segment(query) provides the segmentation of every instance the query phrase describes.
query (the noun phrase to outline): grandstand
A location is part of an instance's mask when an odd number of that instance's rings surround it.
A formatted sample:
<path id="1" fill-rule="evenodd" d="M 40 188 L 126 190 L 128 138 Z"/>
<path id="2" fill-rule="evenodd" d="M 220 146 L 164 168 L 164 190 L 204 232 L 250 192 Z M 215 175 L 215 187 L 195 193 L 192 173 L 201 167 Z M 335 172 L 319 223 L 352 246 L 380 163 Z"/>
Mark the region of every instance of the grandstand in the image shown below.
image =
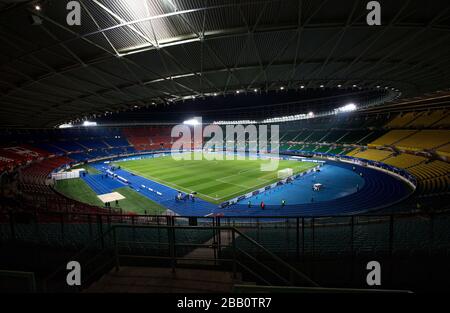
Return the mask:
<path id="1" fill-rule="evenodd" d="M 82 25 L 69 25 L 65 1 L 0 1 L 1 62 L 0 71 L 0 292 L 147 293 L 165 292 L 184 293 L 276 292 L 391 293 L 450 291 L 450 188 L 450 48 L 445 30 L 450 28 L 448 1 L 422 2 L 417 0 L 382 3 L 382 27 L 368 26 L 366 3 L 344 0 L 338 2 L 285 0 L 257 1 L 81 1 Z M 81 285 L 67 284 L 67 262 L 78 261 L 82 269 Z M 370 285 L 367 280 L 369 260 L 381 263 L 382 285 Z"/>

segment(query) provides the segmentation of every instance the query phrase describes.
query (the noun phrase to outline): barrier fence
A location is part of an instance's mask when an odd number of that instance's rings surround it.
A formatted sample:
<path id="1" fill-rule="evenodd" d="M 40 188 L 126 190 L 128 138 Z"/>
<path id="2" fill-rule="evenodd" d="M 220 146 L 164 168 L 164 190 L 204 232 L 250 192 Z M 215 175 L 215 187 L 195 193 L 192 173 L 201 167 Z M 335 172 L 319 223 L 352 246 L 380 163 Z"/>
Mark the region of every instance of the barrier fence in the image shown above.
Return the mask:
<path id="1" fill-rule="evenodd" d="M 88 240 L 101 236 L 114 225 L 141 225 L 193 227 L 197 226 L 210 227 L 234 227 L 278 255 L 299 259 L 306 256 L 315 256 L 376 253 L 390 255 L 394 253 L 407 253 L 411 251 L 434 252 L 450 252 L 450 213 L 446 212 L 427 214 L 405 214 L 310 217 L 244 217 L 222 216 L 200 217 L 110 214 L 45 212 L 19 213 L 10 211 L 0 213 L 0 241 L 30 242 L 47 245 L 64 245 L 83 246 Z M 211 231 L 197 239 L 205 241 L 212 240 L 220 246 L 222 237 Z"/>

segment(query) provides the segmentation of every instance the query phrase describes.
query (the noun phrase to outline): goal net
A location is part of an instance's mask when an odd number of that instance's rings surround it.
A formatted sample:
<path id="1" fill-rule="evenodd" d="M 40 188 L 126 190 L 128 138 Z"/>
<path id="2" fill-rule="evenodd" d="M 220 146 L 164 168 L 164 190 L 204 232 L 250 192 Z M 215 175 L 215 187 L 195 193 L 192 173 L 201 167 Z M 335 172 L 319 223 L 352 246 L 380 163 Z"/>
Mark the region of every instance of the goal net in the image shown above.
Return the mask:
<path id="1" fill-rule="evenodd" d="M 293 175 L 293 169 L 291 168 L 288 168 L 280 170 L 278 172 L 278 179 L 284 179 Z"/>

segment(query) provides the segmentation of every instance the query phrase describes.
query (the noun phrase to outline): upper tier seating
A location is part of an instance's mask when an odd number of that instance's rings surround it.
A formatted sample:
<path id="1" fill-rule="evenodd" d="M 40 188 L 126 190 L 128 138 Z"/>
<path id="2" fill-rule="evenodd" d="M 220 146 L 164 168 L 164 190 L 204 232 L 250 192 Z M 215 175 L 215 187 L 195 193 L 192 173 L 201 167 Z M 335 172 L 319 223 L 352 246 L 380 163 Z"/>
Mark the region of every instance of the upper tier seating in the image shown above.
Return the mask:
<path id="1" fill-rule="evenodd" d="M 445 117 L 447 113 L 443 110 L 438 110 L 430 112 L 425 112 L 406 126 L 416 128 L 432 127 L 435 123 L 439 121 Z"/>
<path id="2" fill-rule="evenodd" d="M 288 141 L 295 141 L 295 138 L 302 132 L 296 131 L 290 131 L 283 133 L 280 138 L 280 140 L 287 142 Z"/>
<path id="3" fill-rule="evenodd" d="M 313 133 L 304 141 L 311 142 L 323 142 L 325 137 L 326 137 L 329 132 L 330 131 L 322 130 L 315 130 L 317 131 L 313 131 Z"/>
<path id="4" fill-rule="evenodd" d="M 85 148 L 73 141 L 56 141 L 58 142 L 54 142 L 53 145 L 62 150 L 66 152 L 79 152 L 84 150 L 87 148 Z"/>
<path id="5" fill-rule="evenodd" d="M 396 143 L 402 139 L 406 137 L 410 136 L 416 132 L 418 132 L 414 130 L 392 130 L 379 138 L 375 140 L 370 144 L 374 146 L 381 145 L 391 145 Z"/>
<path id="6" fill-rule="evenodd" d="M 328 133 L 325 138 L 321 139 L 325 142 L 331 143 L 338 142 L 340 138 L 344 137 L 348 132 L 344 130 L 333 130 L 329 132 Z"/>
<path id="7" fill-rule="evenodd" d="M 388 128 L 400 128 L 404 127 L 410 123 L 418 117 L 422 113 L 411 112 L 407 112 L 409 113 L 401 113 L 398 115 L 385 126 Z"/>
<path id="8" fill-rule="evenodd" d="M 172 139 L 170 135 L 171 131 L 171 127 L 158 127 L 149 127 L 127 128 L 124 129 L 124 133 L 127 137 L 130 143 L 134 146 L 136 150 L 144 151 L 145 150 L 158 150 L 164 148 L 170 148 Z"/>
<path id="9" fill-rule="evenodd" d="M 48 152 L 55 155 L 62 155 L 66 153 L 65 151 L 49 143 L 45 142 L 40 142 L 42 143 L 38 143 L 34 144 L 35 146 Z"/>
<path id="10" fill-rule="evenodd" d="M 77 143 L 78 144 L 88 149 L 104 149 L 108 147 L 102 140 L 98 139 L 88 139 L 86 140 L 78 140 Z"/>
<path id="11" fill-rule="evenodd" d="M 450 126 L 450 112 L 448 112 L 446 116 L 442 119 L 438 121 L 434 124 L 433 125 L 434 128 L 449 128 Z"/>
<path id="12" fill-rule="evenodd" d="M 108 146 L 113 147 L 126 147 L 130 146 L 130 143 L 124 138 L 120 138 L 120 137 L 118 138 L 110 138 L 104 139 L 104 141 Z"/>
<path id="13" fill-rule="evenodd" d="M 397 142 L 395 145 L 400 148 L 403 149 L 415 150 L 430 149 L 436 148 L 450 142 L 450 130 L 422 130 L 412 135 Z"/>

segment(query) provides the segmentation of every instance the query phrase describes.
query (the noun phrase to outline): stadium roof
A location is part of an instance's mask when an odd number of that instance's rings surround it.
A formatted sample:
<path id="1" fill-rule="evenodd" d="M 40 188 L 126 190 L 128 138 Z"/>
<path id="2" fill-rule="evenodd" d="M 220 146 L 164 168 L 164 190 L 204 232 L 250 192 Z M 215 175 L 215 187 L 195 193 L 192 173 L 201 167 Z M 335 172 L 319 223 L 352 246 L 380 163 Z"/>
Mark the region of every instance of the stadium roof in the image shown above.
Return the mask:
<path id="1" fill-rule="evenodd" d="M 446 0 L 420 1 L 381 1 L 382 26 L 367 26 L 367 1 L 351 0 L 330 1 L 322 0 L 242 0 L 236 1 L 214 0 L 81 0 L 81 26 L 69 26 L 66 21 L 67 14 L 66 1 L 21 1 L 3 0 L 0 5 L 0 125 L 7 126 L 48 127 L 76 118 L 191 97 L 257 89 L 297 88 L 320 88 L 357 86 L 364 89 L 388 87 L 409 96 L 450 87 L 450 3 Z"/>

